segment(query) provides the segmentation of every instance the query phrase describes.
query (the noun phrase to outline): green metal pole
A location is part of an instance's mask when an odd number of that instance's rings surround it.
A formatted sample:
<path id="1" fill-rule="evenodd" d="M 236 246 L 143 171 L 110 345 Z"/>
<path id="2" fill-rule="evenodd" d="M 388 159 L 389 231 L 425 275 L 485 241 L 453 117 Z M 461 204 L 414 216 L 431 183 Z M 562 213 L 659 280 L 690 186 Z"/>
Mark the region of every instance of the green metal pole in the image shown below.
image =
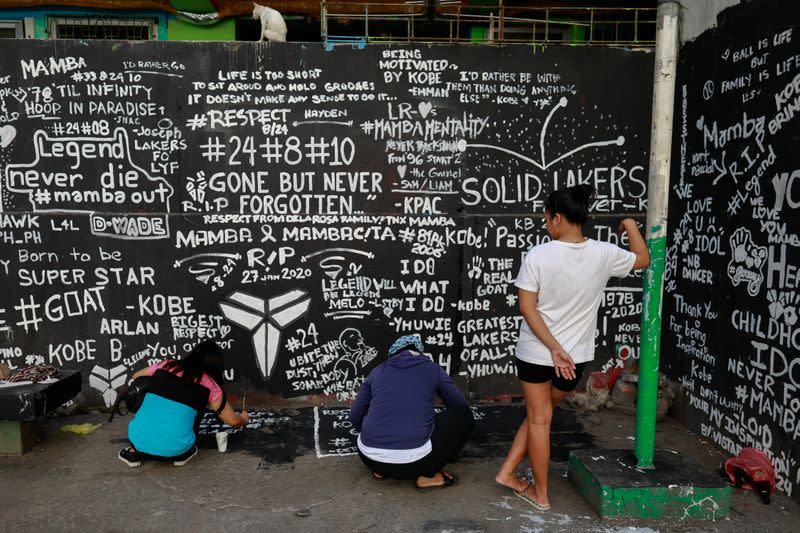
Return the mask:
<path id="1" fill-rule="evenodd" d="M 637 468 L 654 468 L 655 426 L 657 406 L 660 347 L 661 310 L 666 241 L 666 236 L 657 236 L 646 240 L 651 257 L 651 263 L 645 274 L 643 297 L 643 313 L 642 322 L 636 417 L 636 434 L 634 451 L 637 458 Z M 648 227 L 648 233 L 661 234 L 661 228 L 652 228 Z"/>
<path id="2" fill-rule="evenodd" d="M 659 0 L 657 19 L 650 157 L 647 224 L 645 237 L 651 256 L 650 265 L 644 276 L 640 357 L 639 363 L 635 450 L 638 468 L 654 468 L 655 427 L 658 389 L 663 278 L 664 272 L 667 229 L 667 215 L 676 65 L 678 45 L 678 26 L 680 5 L 677 0 Z"/>

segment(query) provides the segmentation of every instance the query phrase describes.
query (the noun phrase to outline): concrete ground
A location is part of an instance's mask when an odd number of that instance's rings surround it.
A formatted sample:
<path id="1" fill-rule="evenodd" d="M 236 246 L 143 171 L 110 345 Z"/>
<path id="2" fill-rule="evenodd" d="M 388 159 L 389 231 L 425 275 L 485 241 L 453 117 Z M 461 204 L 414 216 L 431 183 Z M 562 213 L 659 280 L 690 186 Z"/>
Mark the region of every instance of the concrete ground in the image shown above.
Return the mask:
<path id="1" fill-rule="evenodd" d="M 753 493 L 735 489 L 730 517 L 714 521 L 600 520 L 567 479 L 565 458 L 570 447 L 633 448 L 634 419 L 606 410 L 596 413 L 557 412 L 556 417 L 564 422 L 555 428 L 554 462 L 551 467 L 551 512 L 539 513 L 492 480 L 513 435 L 508 429 L 522 416 L 522 408 L 515 404 L 479 421 L 475 438 L 465 450 L 465 457 L 450 467 L 461 478 L 457 486 L 429 493 L 417 493 L 410 482 L 373 480 L 356 456 L 318 457 L 319 442 L 314 440 L 313 409 L 273 412 L 272 422 L 232 437 L 227 454 L 206 447 L 184 468 L 154 462 L 130 469 L 115 456 L 123 442 L 129 417 L 118 418 L 109 424 L 102 413 L 44 419 L 41 424 L 45 439 L 23 457 L 0 457 L 0 531 L 151 531 L 468 532 L 589 531 L 593 532 L 654 531 L 800 531 L 800 505 L 785 496 L 776 494 L 771 505 L 763 505 Z M 669 419 L 657 426 L 657 447 L 677 451 L 710 470 L 718 469 L 725 455 Z M 62 424 L 103 421 L 103 426 L 85 437 L 59 431 Z M 510 419 L 505 426 L 497 424 L 497 417 Z M 210 447 L 211 437 L 202 442 Z"/>

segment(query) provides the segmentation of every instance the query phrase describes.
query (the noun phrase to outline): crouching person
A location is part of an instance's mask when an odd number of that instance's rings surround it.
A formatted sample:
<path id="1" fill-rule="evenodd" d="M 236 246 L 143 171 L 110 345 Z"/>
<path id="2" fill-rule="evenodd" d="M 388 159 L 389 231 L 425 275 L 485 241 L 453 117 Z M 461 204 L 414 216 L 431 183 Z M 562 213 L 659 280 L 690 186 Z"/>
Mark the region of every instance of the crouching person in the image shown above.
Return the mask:
<path id="1" fill-rule="evenodd" d="M 183 360 L 167 360 L 136 372 L 132 377 L 152 376 L 144 394 L 144 399 L 128 427 L 128 436 L 131 446 L 122 449 L 117 456 L 130 467 L 139 467 L 144 459 L 163 461 L 172 461 L 175 466 L 182 466 L 197 454 L 196 436 L 200 421 L 207 405 L 224 423 L 234 428 L 244 426 L 250 418 L 246 410 L 237 414 L 227 402 L 220 385 L 223 381 L 223 350 L 213 341 L 202 341 Z"/>
<path id="2" fill-rule="evenodd" d="M 417 489 L 447 488 L 457 482 L 456 476 L 442 468 L 457 456 L 470 436 L 475 424 L 469 404 L 445 371 L 423 354 L 424 348 L 417 334 L 400 337 L 390 348 L 387 360 L 371 372 L 361 387 L 351 408 L 350 420 L 360 433 L 357 441 L 360 458 L 371 471 L 374 478 L 414 479 Z M 447 407 L 435 415 L 434 403 L 437 393 Z"/>

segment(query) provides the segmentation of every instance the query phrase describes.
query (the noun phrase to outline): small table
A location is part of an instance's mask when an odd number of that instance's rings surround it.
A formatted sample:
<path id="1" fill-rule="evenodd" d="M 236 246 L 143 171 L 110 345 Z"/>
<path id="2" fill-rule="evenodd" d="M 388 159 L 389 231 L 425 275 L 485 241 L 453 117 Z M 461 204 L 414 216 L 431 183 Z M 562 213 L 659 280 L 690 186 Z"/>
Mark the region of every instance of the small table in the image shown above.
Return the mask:
<path id="1" fill-rule="evenodd" d="M 47 383 L 36 383 L 0 388 L 0 455 L 21 455 L 34 446 L 36 437 L 35 419 L 56 409 L 80 393 L 82 383 L 80 370 L 62 370 L 58 380 Z"/>

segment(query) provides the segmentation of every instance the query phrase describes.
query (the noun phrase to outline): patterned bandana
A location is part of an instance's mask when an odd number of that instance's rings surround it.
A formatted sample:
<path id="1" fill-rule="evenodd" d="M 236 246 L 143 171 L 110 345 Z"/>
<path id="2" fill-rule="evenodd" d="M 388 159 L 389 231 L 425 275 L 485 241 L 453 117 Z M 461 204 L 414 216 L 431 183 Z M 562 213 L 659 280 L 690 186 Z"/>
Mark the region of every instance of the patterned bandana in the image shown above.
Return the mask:
<path id="1" fill-rule="evenodd" d="M 391 356 L 396 354 L 403 348 L 412 344 L 420 353 L 424 352 L 424 346 L 417 333 L 412 335 L 406 335 L 399 338 L 392 344 L 388 351 L 388 355 Z"/>

